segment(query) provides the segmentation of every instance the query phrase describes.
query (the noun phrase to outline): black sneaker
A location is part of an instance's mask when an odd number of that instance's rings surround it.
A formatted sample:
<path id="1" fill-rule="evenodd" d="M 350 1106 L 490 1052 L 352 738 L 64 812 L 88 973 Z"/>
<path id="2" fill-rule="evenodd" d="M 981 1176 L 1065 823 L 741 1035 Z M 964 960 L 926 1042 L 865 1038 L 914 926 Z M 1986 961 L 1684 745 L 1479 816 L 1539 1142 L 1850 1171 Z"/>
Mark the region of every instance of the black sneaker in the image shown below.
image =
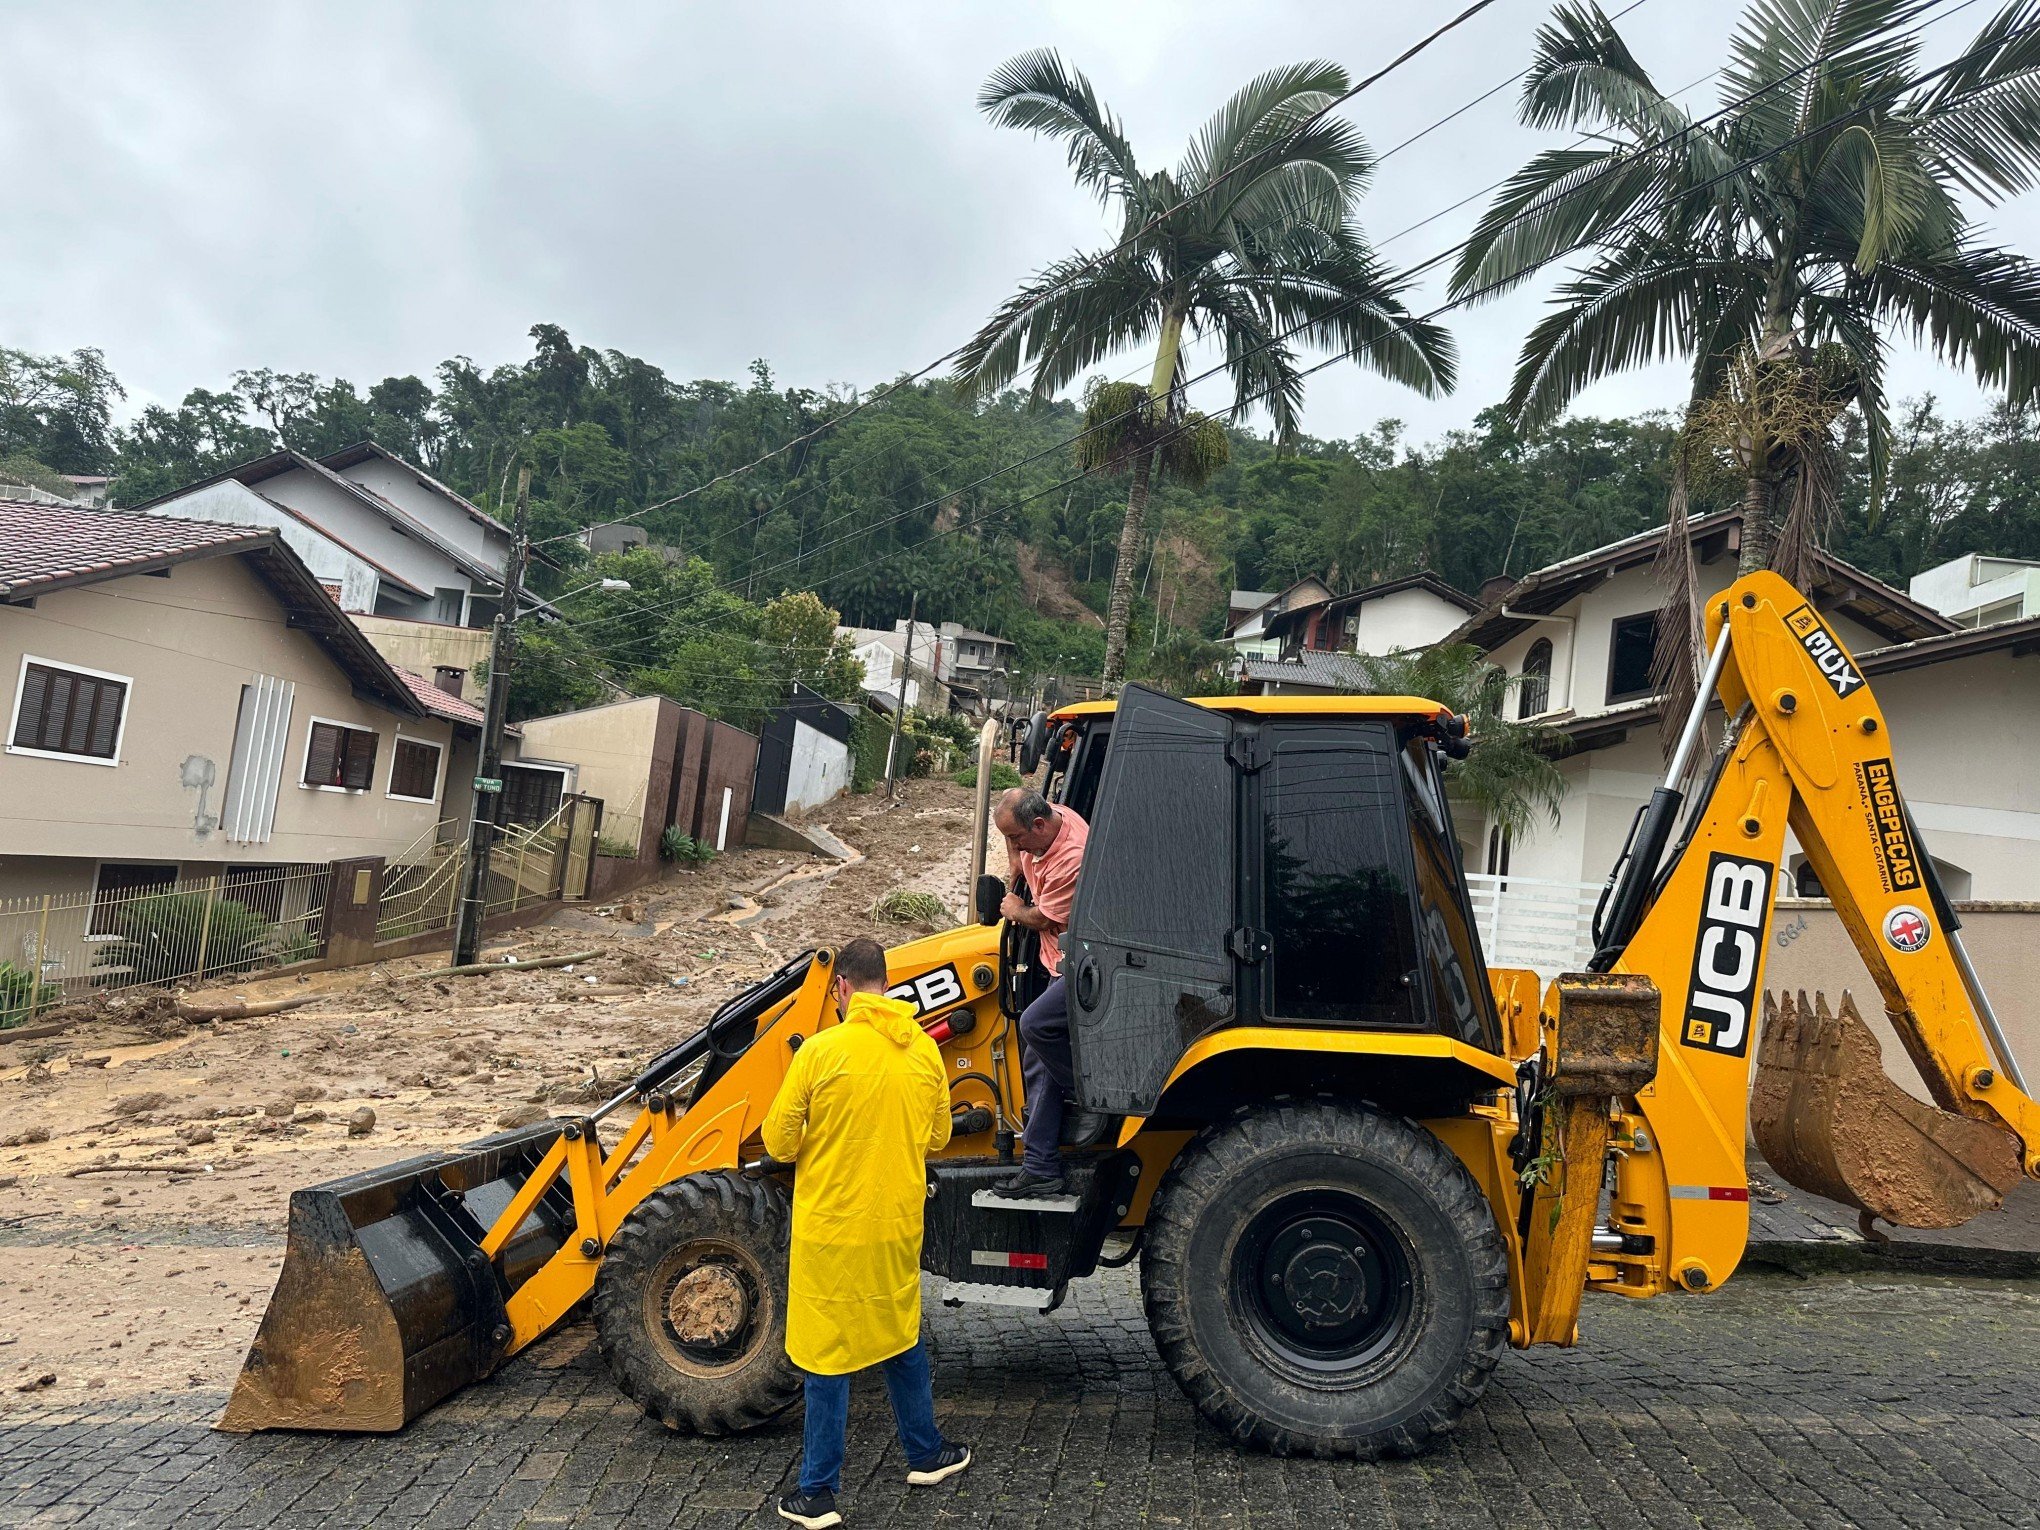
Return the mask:
<path id="1" fill-rule="evenodd" d="M 1037 1176 L 1023 1169 L 996 1184 L 995 1190 L 1002 1196 L 1021 1198 L 1054 1196 L 1063 1193 L 1065 1182 L 1060 1174 L 1047 1177 Z"/>
<path id="2" fill-rule="evenodd" d="M 922 1486 L 937 1484 L 961 1472 L 970 1465 L 972 1458 L 969 1448 L 958 1442 L 950 1441 L 925 1465 L 910 1469 L 907 1478 L 909 1485 Z"/>
<path id="3" fill-rule="evenodd" d="M 777 1504 L 777 1512 L 780 1517 L 801 1526 L 806 1530 L 825 1530 L 843 1523 L 842 1514 L 837 1510 L 833 1492 L 825 1489 L 812 1495 L 795 1492 L 782 1495 Z"/>

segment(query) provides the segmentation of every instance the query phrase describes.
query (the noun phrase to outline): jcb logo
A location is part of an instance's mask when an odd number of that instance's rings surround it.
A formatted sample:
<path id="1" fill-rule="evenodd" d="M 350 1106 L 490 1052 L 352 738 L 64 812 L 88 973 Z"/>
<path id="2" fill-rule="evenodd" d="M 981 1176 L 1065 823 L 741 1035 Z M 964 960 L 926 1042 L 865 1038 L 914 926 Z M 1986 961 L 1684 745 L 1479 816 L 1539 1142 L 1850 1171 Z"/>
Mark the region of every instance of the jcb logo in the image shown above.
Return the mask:
<path id="1" fill-rule="evenodd" d="M 1842 646 L 1828 631 L 1810 605 L 1802 605 L 1785 618 L 1787 626 L 1797 637 L 1838 698 L 1844 698 L 1864 683 L 1861 675 L 1854 667 Z"/>
<path id="2" fill-rule="evenodd" d="M 1758 980 L 1764 928 L 1769 915 L 1772 869 L 1767 863 L 1715 853 L 1710 857 L 1698 939 L 1696 943 L 1681 1040 L 1686 1046 L 1738 1056 L 1745 1055 L 1749 1041 L 1750 1019 Z"/>
<path id="3" fill-rule="evenodd" d="M 946 965 L 887 989 L 887 996 L 899 1000 L 914 1003 L 922 1014 L 958 1002 L 966 996 L 954 966 Z"/>

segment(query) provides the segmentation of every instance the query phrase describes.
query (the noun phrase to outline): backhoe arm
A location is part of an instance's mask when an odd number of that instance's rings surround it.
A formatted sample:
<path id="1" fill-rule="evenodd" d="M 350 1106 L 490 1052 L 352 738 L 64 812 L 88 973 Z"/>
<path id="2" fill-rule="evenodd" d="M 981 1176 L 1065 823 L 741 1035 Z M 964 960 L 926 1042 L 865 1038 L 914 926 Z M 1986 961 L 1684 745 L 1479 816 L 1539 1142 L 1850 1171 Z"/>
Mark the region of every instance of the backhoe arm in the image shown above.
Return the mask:
<path id="1" fill-rule="evenodd" d="M 2022 1170 L 2040 1178 L 2040 1116 L 2000 1038 L 1897 786 L 1888 728 L 1859 666 L 1809 602 L 1781 577 L 1763 571 L 1742 577 L 1706 610 L 1710 666 L 1684 737 L 1698 738 L 1698 720 L 1717 692 L 1732 723 L 1669 854 L 1645 821 L 1614 888 L 1595 968 L 1649 976 L 1662 994 L 1658 1077 L 1638 1094 L 1625 1148 L 1617 1156 L 1610 1225 L 1627 1240 L 1596 1275 L 1595 1288 L 1643 1296 L 1670 1287 L 1710 1290 L 1735 1268 L 1749 1233 L 1745 1143 L 1770 919 L 1788 825 L 1809 857 L 1935 1099 L 1951 1118 L 1906 1097 L 1874 1066 L 1875 1044 L 1858 1020 L 1793 1012 L 1771 1037 L 1808 1043 L 1820 1056 L 1771 1097 L 1818 1171 L 1794 1177 L 1792 1161 L 1772 1163 L 1803 1186 L 1911 1225 L 1950 1225 L 1999 1200 Z M 1683 749 L 1648 819 L 1670 828 L 1689 750 Z M 1874 1061 L 1850 1073 L 1843 1056 Z"/>
<path id="2" fill-rule="evenodd" d="M 1885 720 L 1863 672 L 1812 607 L 1790 584 L 1772 573 L 1746 575 L 1709 611 L 1707 631 L 1715 639 L 1726 621 L 1731 647 L 1719 691 L 1732 715 L 1747 703 L 1755 726 L 1773 740 L 1791 785 L 1789 823 L 1883 999 L 1892 1024 L 1940 1108 L 2007 1130 L 2017 1139 L 2025 1173 L 2040 1178 L 2040 1114 L 1960 940 L 1959 925 L 1904 803 Z"/>

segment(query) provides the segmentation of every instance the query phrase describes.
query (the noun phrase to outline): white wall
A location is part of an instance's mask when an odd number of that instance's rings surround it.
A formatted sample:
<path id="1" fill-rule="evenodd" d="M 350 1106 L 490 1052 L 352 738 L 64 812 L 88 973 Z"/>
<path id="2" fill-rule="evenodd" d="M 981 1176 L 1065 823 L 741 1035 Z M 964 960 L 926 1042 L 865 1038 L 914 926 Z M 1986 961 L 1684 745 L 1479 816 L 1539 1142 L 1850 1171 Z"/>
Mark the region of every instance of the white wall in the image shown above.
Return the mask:
<path id="1" fill-rule="evenodd" d="M 1871 678 L 1886 719 L 1901 787 L 1932 857 L 1968 877 L 1957 895 L 1984 901 L 2040 901 L 2040 749 L 2040 664 L 1996 652 Z M 1560 763 L 1570 785 L 1557 825 L 1541 827 L 1512 846 L 1511 874 L 1571 881 L 1600 881 L 1612 866 L 1636 811 L 1662 777 L 1663 757 L 1655 725 L 1640 728 L 1621 744 L 1572 757 Z M 1485 826 L 1472 822 L 1462 826 L 1471 869 L 1485 869 Z M 1788 840 L 1784 863 L 1791 868 L 1800 848 Z"/>
<path id="2" fill-rule="evenodd" d="M 466 510 L 404 468 L 372 456 L 339 472 L 340 476 L 359 483 L 419 520 L 446 542 L 500 573 L 507 567 L 509 536 L 472 518 Z"/>
<path id="3" fill-rule="evenodd" d="M 1358 626 L 1352 650 L 1362 654 L 1376 655 L 1429 646 L 1439 641 L 1465 620 L 1465 611 L 1424 588 L 1410 588 L 1365 601 L 1358 607 Z"/>
<path id="4" fill-rule="evenodd" d="M 332 482 L 298 467 L 263 481 L 260 493 L 297 509 L 427 593 L 446 586 L 469 590 L 472 582 L 466 572 L 427 542 L 401 531 L 387 516 Z"/>
<path id="5" fill-rule="evenodd" d="M 322 582 L 340 585 L 340 605 L 349 612 L 373 612 L 381 577 L 372 566 L 238 482 L 227 480 L 200 488 L 151 509 L 150 514 L 196 522 L 278 528 L 282 538 Z"/>
<path id="6" fill-rule="evenodd" d="M 850 753 L 847 745 L 796 719 L 790 758 L 786 803 L 787 810 L 801 810 L 821 805 L 847 790 L 850 784 Z"/>
<path id="7" fill-rule="evenodd" d="M 1665 595 L 1648 565 L 1622 571 L 1562 606 L 1553 616 L 1572 620 L 1540 619 L 1490 652 L 1492 660 L 1510 673 L 1520 675 L 1527 650 L 1540 636 L 1553 642 L 1553 662 L 1548 711 L 1572 710 L 1582 716 L 1608 711 L 1609 656 L 1615 621 L 1659 608 Z M 1816 600 L 1816 606 L 1853 653 L 1884 646 L 1890 641 Z M 1697 570 L 1703 600 L 1723 592 L 1735 579 L 1735 560 L 1723 557 Z"/>

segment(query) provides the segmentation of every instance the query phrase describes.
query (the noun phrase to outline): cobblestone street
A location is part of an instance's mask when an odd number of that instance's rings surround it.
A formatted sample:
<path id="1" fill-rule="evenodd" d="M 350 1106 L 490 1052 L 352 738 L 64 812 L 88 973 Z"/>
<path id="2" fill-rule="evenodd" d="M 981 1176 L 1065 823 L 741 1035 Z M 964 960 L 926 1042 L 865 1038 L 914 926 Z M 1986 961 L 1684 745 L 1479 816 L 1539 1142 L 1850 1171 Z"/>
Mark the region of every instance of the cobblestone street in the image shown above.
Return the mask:
<path id="1" fill-rule="evenodd" d="M 851 1523 L 872 1526 L 1366 1525 L 1535 1527 L 2040 1524 L 2040 1293 L 2030 1283 L 1746 1275 L 1712 1298 L 1636 1304 L 1590 1299 L 1580 1349 L 1507 1356 L 1489 1395 L 1442 1448 L 1423 1460 L 1369 1466 L 1246 1455 L 1201 1424 L 1154 1357 L 1132 1278 L 1123 1272 L 1080 1284 L 1063 1312 L 1045 1317 L 993 1309 L 932 1310 L 938 1403 L 949 1429 L 974 1445 L 979 1462 L 952 1486 L 909 1491 L 876 1382 L 858 1388 L 843 1502 Z M 222 1398 L 201 1392 L 91 1407 L 7 1399 L 0 1410 L 0 1526 L 123 1526 L 729 1526 L 765 1523 L 798 1455 L 798 1413 L 760 1434 L 728 1441 L 676 1438 L 645 1422 L 614 1389 L 582 1326 L 561 1334 L 396 1437 L 222 1436 L 207 1427 Z"/>

